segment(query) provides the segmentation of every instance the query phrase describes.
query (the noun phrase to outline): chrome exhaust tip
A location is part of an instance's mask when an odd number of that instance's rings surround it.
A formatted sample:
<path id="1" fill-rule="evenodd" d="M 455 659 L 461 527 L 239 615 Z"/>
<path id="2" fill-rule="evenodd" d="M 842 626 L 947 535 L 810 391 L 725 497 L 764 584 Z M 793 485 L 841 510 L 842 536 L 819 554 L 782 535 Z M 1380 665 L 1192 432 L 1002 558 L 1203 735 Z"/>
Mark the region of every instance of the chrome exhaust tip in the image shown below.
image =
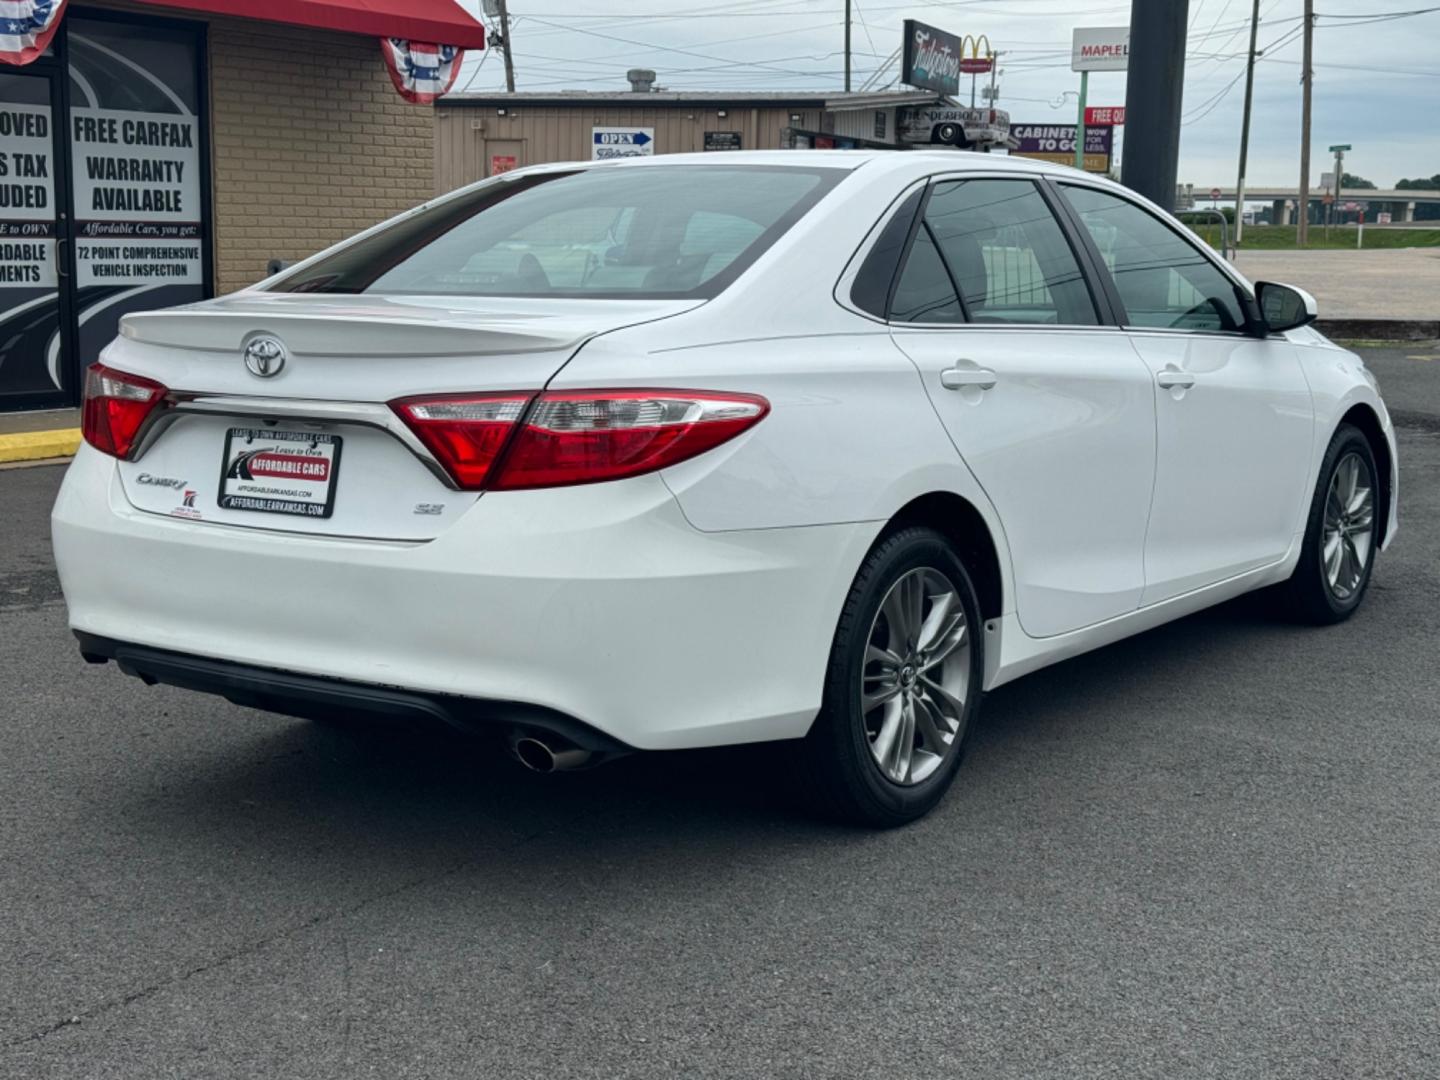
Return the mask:
<path id="1" fill-rule="evenodd" d="M 548 773 L 582 769 L 597 761 L 597 755 L 590 751 L 569 745 L 553 745 L 541 736 L 527 735 L 514 735 L 510 741 L 511 752 L 520 763 L 532 771 L 539 773 Z"/>

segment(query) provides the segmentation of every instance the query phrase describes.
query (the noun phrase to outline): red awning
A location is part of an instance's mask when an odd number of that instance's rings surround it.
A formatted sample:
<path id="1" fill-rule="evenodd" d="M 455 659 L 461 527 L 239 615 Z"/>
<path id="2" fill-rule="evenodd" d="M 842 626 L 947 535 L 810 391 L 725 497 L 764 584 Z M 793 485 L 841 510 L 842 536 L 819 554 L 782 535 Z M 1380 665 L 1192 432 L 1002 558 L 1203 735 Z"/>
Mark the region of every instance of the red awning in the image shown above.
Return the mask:
<path id="1" fill-rule="evenodd" d="M 213 14 L 348 32 L 384 38 L 389 37 L 468 48 L 484 48 L 484 26 L 452 0 L 144 0 L 149 4 Z"/>

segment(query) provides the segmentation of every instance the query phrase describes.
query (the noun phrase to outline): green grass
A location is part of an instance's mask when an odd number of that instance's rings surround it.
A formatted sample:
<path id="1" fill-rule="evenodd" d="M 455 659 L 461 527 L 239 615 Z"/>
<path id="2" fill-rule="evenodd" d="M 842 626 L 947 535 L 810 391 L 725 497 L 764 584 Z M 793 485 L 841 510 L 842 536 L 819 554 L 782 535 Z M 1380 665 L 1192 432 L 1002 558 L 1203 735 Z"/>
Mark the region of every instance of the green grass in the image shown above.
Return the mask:
<path id="1" fill-rule="evenodd" d="M 1420 247 L 1440 247 L 1440 228 L 1422 228 L 1366 227 L 1363 239 L 1363 249 L 1386 249 Z M 1261 225 L 1245 227 L 1240 250 L 1275 250 L 1296 248 L 1296 226 Z M 1324 226 L 1311 225 L 1308 247 L 1315 249 L 1354 249 L 1356 245 L 1356 229 L 1351 226 L 1332 226 L 1327 237 Z M 1220 226 L 1216 223 L 1190 226 L 1217 251 L 1221 241 Z"/>

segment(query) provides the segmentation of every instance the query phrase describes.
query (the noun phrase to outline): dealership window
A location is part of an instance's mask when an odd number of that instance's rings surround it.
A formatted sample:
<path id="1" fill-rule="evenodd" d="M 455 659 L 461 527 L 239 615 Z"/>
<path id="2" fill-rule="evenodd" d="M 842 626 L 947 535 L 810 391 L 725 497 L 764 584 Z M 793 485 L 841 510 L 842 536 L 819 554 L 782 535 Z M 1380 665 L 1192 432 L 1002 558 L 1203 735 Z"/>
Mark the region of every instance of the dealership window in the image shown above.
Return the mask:
<path id="1" fill-rule="evenodd" d="M 119 318 L 126 312 L 192 302 L 209 295 L 206 155 L 201 70 L 203 31 L 194 24 L 153 18 L 67 14 L 50 52 L 25 67 L 0 72 L 0 190 L 0 404 L 0 408 L 41 407 L 75 402 L 80 372 L 115 335 Z"/>

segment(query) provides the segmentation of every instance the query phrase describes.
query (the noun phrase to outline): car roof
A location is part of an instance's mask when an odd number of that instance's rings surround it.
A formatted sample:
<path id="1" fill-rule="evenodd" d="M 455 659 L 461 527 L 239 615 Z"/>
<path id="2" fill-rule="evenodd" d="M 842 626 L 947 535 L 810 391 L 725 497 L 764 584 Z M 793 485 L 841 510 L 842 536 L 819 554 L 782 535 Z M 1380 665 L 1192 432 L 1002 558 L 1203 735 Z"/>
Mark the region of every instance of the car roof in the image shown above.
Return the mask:
<path id="1" fill-rule="evenodd" d="M 597 161 L 570 163 L 569 167 L 655 167 L 670 164 L 696 164 L 736 166 L 782 166 L 838 168 L 852 171 L 864 166 L 869 171 L 881 169 L 908 171 L 921 162 L 951 171 L 982 170 L 1032 175 L 1041 174 L 1076 175 L 1077 171 L 1071 166 L 1005 155 L 941 148 L 927 148 L 906 151 L 881 149 L 759 150 L 671 153 L 645 157 L 628 157 Z"/>

